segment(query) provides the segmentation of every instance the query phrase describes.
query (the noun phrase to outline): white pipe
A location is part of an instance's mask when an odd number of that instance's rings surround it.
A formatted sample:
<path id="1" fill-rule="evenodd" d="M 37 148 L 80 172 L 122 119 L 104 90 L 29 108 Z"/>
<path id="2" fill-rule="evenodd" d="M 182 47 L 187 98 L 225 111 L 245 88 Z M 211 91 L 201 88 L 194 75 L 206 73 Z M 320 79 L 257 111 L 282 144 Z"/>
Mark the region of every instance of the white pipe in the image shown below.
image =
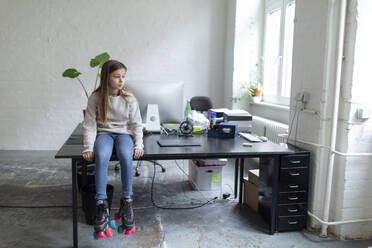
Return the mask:
<path id="1" fill-rule="evenodd" d="M 326 52 L 325 57 L 325 72 L 323 76 L 323 81 L 324 80 L 322 93 L 320 104 L 321 102 L 319 114 L 320 119 L 327 119 L 328 117 L 329 94 L 331 90 L 331 86 L 332 76 L 330 72 L 334 71 L 333 65 L 334 63 L 334 54 L 335 52 L 333 48 L 334 44 L 335 11 L 333 6 L 335 5 L 335 1 L 328 1 L 329 17 L 328 15 L 327 28 L 326 33 L 328 33 L 326 46 L 325 49 Z M 327 170 L 326 166 L 322 167 L 318 167 L 319 169 L 314 170 L 316 174 L 315 173 L 315 177 L 314 192 L 320 192 L 324 190 L 324 186 L 320 186 L 324 184 L 324 176 L 326 176 Z M 328 127 L 325 122 L 320 122 L 320 127 L 319 140 L 321 144 L 328 144 Z M 324 194 L 315 194 L 312 204 L 312 209 L 318 209 L 324 200 Z M 326 165 L 329 154 L 325 149 L 321 149 L 319 153 L 319 160 L 322 164 Z"/>
<path id="2" fill-rule="evenodd" d="M 341 77 L 342 64 L 343 54 L 344 32 L 345 28 L 346 8 L 346 0 L 342 0 L 340 10 L 340 20 L 338 42 L 337 58 L 336 79 L 334 91 L 333 114 L 332 118 L 331 139 L 330 146 L 331 150 L 335 150 L 336 144 L 338 118 L 339 102 L 340 93 Z M 335 153 L 331 153 L 329 157 L 329 163 L 327 175 L 326 193 L 325 196 L 323 217 L 325 222 L 328 222 L 331 194 L 331 189 L 333 176 L 334 158 Z M 328 224 L 322 224 L 321 232 L 321 236 L 327 236 L 327 232 Z"/>
<path id="3" fill-rule="evenodd" d="M 332 149 L 328 146 L 315 143 L 302 140 L 299 139 L 293 140 L 292 139 L 288 141 L 294 141 L 309 145 L 311 145 L 319 148 L 323 148 L 328 150 L 332 153 L 334 153 L 343 156 L 347 157 L 352 156 L 361 156 L 359 157 L 368 156 L 366 157 L 372 156 L 372 153 L 346 153 L 340 152 L 336 150 L 330 150 Z"/>
<path id="4" fill-rule="evenodd" d="M 345 153 L 339 152 L 335 150 L 331 150 L 331 152 L 339 155 L 349 157 L 349 156 L 353 156 L 356 157 L 354 156 L 360 157 L 365 156 L 369 157 L 367 156 L 372 156 L 372 153 Z"/>
<path id="5" fill-rule="evenodd" d="M 351 220 L 337 221 L 330 222 L 326 221 L 324 221 L 309 211 L 308 210 L 308 215 L 312 217 L 321 223 L 321 224 L 326 225 L 337 225 L 353 223 L 368 222 L 372 221 L 372 218 L 362 219 Z"/>

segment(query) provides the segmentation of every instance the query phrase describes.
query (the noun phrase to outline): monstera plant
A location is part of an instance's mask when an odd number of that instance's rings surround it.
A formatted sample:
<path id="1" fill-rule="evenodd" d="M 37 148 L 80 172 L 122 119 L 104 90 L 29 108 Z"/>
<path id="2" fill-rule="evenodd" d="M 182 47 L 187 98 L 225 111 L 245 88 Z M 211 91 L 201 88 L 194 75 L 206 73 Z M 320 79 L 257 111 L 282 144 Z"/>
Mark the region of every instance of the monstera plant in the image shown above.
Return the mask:
<path id="1" fill-rule="evenodd" d="M 110 55 L 109 54 L 105 52 L 96 56 L 96 57 L 90 60 L 90 67 L 93 68 L 98 67 L 97 70 L 96 78 L 94 86 L 93 91 L 96 89 L 97 85 L 98 78 L 100 77 L 100 68 L 101 70 L 103 64 L 110 59 Z M 88 91 L 79 77 L 82 74 L 77 69 L 73 68 L 68 68 L 63 72 L 62 76 L 65 77 L 73 79 L 76 78 L 81 85 L 87 98 L 89 97 Z"/>

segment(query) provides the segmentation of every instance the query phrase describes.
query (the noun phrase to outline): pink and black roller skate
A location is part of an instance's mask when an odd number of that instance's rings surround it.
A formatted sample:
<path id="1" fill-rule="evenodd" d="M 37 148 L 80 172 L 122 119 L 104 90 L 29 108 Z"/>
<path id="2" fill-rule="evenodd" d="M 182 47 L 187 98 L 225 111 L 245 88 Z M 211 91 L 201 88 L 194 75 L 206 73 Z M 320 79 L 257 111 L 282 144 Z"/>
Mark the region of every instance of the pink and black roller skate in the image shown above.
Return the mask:
<path id="1" fill-rule="evenodd" d="M 125 235 L 130 235 L 134 233 L 135 233 L 135 226 L 133 209 L 132 204 L 132 199 L 130 198 L 122 198 L 120 202 L 120 207 L 119 212 L 115 214 L 115 220 L 117 221 L 121 220 L 122 224 L 118 226 L 118 233 L 122 234 L 124 232 Z"/>
<path id="2" fill-rule="evenodd" d="M 98 239 L 106 237 L 110 238 L 113 234 L 112 228 L 116 228 L 116 223 L 117 222 L 113 221 L 110 222 L 109 217 L 109 209 L 108 202 L 105 198 L 104 200 L 97 200 L 96 205 L 96 211 L 94 223 L 94 234 L 93 234 L 95 239 Z"/>

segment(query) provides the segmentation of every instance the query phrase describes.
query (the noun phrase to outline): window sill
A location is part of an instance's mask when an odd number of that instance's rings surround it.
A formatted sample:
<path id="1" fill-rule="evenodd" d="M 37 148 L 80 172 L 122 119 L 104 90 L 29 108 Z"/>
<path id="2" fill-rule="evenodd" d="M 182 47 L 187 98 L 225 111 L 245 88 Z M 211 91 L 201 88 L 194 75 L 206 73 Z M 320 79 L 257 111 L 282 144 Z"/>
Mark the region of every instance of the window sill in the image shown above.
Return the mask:
<path id="1" fill-rule="evenodd" d="M 282 105 L 265 102 L 260 102 L 258 103 L 250 103 L 250 110 L 252 115 L 258 116 L 272 120 L 287 124 L 289 123 L 289 115 L 290 111 L 289 106 Z"/>
<path id="2" fill-rule="evenodd" d="M 254 105 L 255 105 L 259 106 L 272 108 L 277 109 L 285 110 L 289 111 L 289 106 L 274 104 L 265 102 L 261 102 L 257 103 L 252 102 L 249 104 Z"/>

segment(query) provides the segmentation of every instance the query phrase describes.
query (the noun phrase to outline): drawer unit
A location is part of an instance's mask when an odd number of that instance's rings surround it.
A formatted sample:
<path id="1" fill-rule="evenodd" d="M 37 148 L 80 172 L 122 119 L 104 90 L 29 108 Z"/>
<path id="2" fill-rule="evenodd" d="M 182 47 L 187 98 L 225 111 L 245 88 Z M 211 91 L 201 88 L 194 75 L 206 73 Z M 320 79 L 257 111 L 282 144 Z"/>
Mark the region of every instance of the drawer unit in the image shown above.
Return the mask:
<path id="1" fill-rule="evenodd" d="M 279 216 L 283 216 L 283 217 L 287 216 L 306 215 L 307 213 L 307 204 L 301 203 L 303 204 L 291 204 L 279 205 L 278 210 L 278 212 Z"/>
<path id="2" fill-rule="evenodd" d="M 302 153 L 300 154 L 286 155 L 281 157 L 280 162 L 277 204 L 276 213 L 276 227 L 277 231 L 290 231 L 299 230 L 306 228 L 307 214 L 308 183 L 309 177 L 309 169 L 310 153 Z"/>
<path id="3" fill-rule="evenodd" d="M 309 178 L 309 170 L 310 152 L 293 147 L 289 145 L 288 148 L 291 149 L 291 153 L 282 154 L 277 156 L 269 157 L 260 157 L 260 162 L 259 167 L 260 171 L 259 178 L 259 205 L 258 210 L 264 221 L 269 223 L 270 230 L 270 234 L 282 231 L 293 231 L 300 230 L 306 227 L 307 218 Z"/>
<path id="4" fill-rule="evenodd" d="M 288 168 L 280 169 L 279 187 L 279 191 L 282 192 L 304 191 L 308 191 L 308 167 L 303 167 L 299 168 Z"/>
<path id="5" fill-rule="evenodd" d="M 278 231 L 287 231 L 300 230 L 306 227 L 306 216 L 304 215 L 300 216 L 284 217 L 279 217 L 278 220 L 278 228 L 277 226 Z"/>
<path id="6" fill-rule="evenodd" d="M 308 167 L 309 163 L 309 154 L 302 154 L 300 155 L 290 155 L 282 156 L 281 159 L 281 168 L 301 167 Z"/>
<path id="7" fill-rule="evenodd" d="M 300 203 L 307 202 L 307 192 L 291 192 L 289 193 L 279 193 L 279 197 L 278 202 L 279 204 L 283 204 Z"/>

